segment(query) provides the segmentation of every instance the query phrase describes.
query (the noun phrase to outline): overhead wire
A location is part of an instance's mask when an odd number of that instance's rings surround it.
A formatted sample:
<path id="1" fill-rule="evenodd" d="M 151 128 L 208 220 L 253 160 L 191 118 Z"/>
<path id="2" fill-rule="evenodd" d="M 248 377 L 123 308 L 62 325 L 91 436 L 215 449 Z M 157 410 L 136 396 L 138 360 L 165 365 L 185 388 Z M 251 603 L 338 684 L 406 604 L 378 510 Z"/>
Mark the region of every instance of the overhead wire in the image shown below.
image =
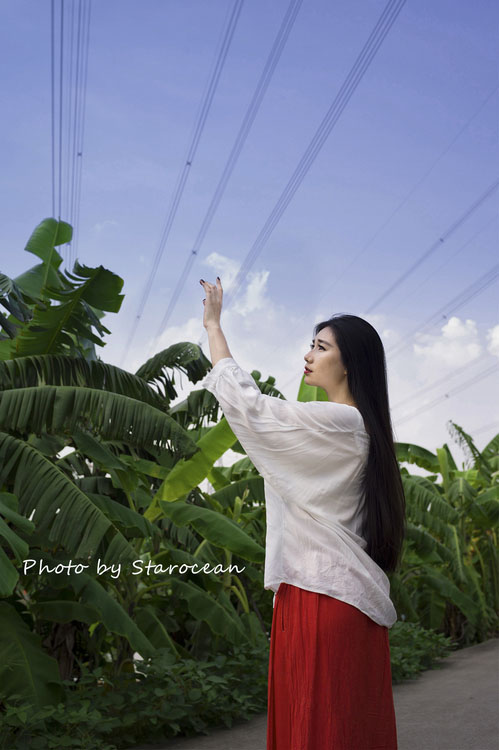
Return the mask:
<path id="1" fill-rule="evenodd" d="M 203 97 L 200 111 L 195 123 L 194 132 L 182 167 L 178 176 L 177 181 L 172 197 L 165 224 L 149 275 L 144 286 L 137 310 L 121 359 L 122 365 L 135 336 L 143 311 L 155 279 L 186 184 L 190 171 L 211 107 L 232 41 L 242 8 L 244 0 L 235 0 L 228 21 L 225 26 L 222 40 L 209 81 L 207 89 Z"/>
<path id="2" fill-rule="evenodd" d="M 462 366 L 447 373 L 441 377 L 419 389 L 403 399 L 390 406 L 391 411 L 397 410 L 427 395 L 428 392 L 444 384 L 445 384 L 466 372 L 475 366 L 479 360 L 476 358 Z"/>
<path id="3" fill-rule="evenodd" d="M 78 35 L 76 62 L 75 82 L 76 94 L 74 107 L 73 128 L 72 177 L 70 200 L 70 220 L 73 227 L 73 236 L 70 246 L 73 264 L 76 259 L 76 253 L 79 228 L 79 214 L 81 199 L 81 180 L 83 153 L 83 136 L 85 121 L 85 112 L 87 85 L 88 59 L 90 35 L 90 24 L 91 0 L 79 0 Z"/>
<path id="4" fill-rule="evenodd" d="M 50 46 L 51 68 L 51 145 L 52 215 L 60 220 L 64 217 L 73 227 L 73 238 L 65 249 L 67 266 L 71 267 L 74 251 L 81 191 L 81 178 L 82 136 L 84 128 L 84 104 L 86 96 L 91 0 L 80 0 L 71 2 L 69 12 L 65 13 L 64 0 L 60 0 L 57 15 L 55 0 L 51 0 L 50 12 L 51 18 L 51 37 Z M 56 49 L 58 61 L 56 74 Z"/>
<path id="5" fill-rule="evenodd" d="M 449 390 L 444 394 L 427 404 L 418 406 L 418 409 L 406 415 L 403 415 L 399 418 L 393 419 L 396 426 L 411 420 L 418 416 L 422 413 L 438 405 L 444 401 L 459 393 L 495 373 L 495 372 L 499 372 L 499 364 L 495 364 L 486 368 L 482 371 L 466 381 Z"/>
<path id="6" fill-rule="evenodd" d="M 70 222 L 70 204 L 71 182 L 71 143 L 72 121 L 71 117 L 74 91 L 73 86 L 74 37 L 74 18 L 75 2 L 70 2 L 68 19 L 69 33 L 68 55 L 69 59 L 69 73 L 67 77 L 67 93 L 66 97 L 67 103 L 65 121 L 66 119 L 66 146 L 65 163 L 64 214 Z M 70 255 L 70 247 L 67 247 L 68 252 Z M 68 265 L 71 265 L 69 261 Z"/>
<path id="7" fill-rule="evenodd" d="M 416 191 L 424 182 L 434 170 L 439 163 L 457 141 L 462 134 L 471 124 L 481 112 L 492 97 L 499 89 L 497 85 L 487 96 L 459 130 L 446 147 L 431 164 L 430 166 L 411 188 L 370 238 L 361 249 L 343 269 L 335 273 L 334 277 L 328 285 L 324 292 L 315 299 L 316 307 L 326 296 L 330 296 L 333 290 L 345 275 L 358 261 L 365 253 L 376 239 L 405 205 Z M 274 353 L 279 351 L 286 345 L 282 343 L 274 348 Z M 298 321 L 305 319 L 305 313 L 298 318 Z"/>
<path id="8" fill-rule="evenodd" d="M 225 301 L 226 310 L 236 297 L 240 287 L 258 256 L 267 242 L 330 134 L 347 105 L 403 7 L 405 0 L 390 0 L 386 6 L 352 68 L 310 143 L 259 234 L 243 261 Z"/>
<path id="9" fill-rule="evenodd" d="M 457 141 L 464 131 L 469 127 L 486 105 L 493 95 L 497 93 L 499 86 L 496 86 L 481 103 L 478 108 L 459 130 L 444 150 L 443 150 L 426 171 L 417 181 L 396 207 L 389 215 L 383 223 L 352 259 L 350 263 L 341 271 L 336 275 L 332 283 L 324 293 L 319 297 L 318 301 L 320 301 L 333 290 L 345 275 L 348 270 L 362 257 L 374 241 L 405 205 L 420 186 L 429 176 L 434 170 L 439 163 Z"/>
<path id="10" fill-rule="evenodd" d="M 80 90 L 81 45 L 82 33 L 82 0 L 78 0 L 78 10 L 77 33 L 74 85 L 75 90 L 74 103 L 74 107 L 70 121 L 72 125 L 72 151 L 71 164 L 67 166 L 71 171 L 71 181 L 70 190 L 68 196 L 68 218 L 73 227 L 74 232 L 75 223 L 74 219 L 75 203 L 75 186 L 77 162 L 77 130 L 79 118 Z M 73 261 L 73 238 L 70 244 L 71 260 L 71 265 Z"/>
<path id="11" fill-rule="evenodd" d="M 493 223 L 498 221 L 498 216 L 494 215 L 476 232 L 461 245 L 448 257 L 438 266 L 434 269 L 417 284 L 409 293 L 405 295 L 402 301 L 398 304 L 390 308 L 392 315 L 394 311 L 400 308 L 402 304 L 419 291 L 420 288 L 431 278 L 436 275 L 462 252 Z"/>
<path id="12" fill-rule="evenodd" d="M 157 339 L 166 327 L 182 291 L 194 262 L 201 248 L 223 196 L 228 183 L 253 124 L 295 22 L 303 0 L 291 0 L 288 6 L 276 36 L 253 95 L 244 116 L 239 130 L 200 228 L 181 275 L 171 297 L 166 311 L 156 333 Z"/>
<path id="13" fill-rule="evenodd" d="M 61 220 L 62 194 L 62 152 L 63 130 L 63 61 L 64 39 L 64 0 L 61 0 L 60 5 L 60 48 L 59 71 L 59 148 L 59 161 L 58 165 L 59 169 L 59 180 L 58 211 L 58 219 Z"/>
<path id="14" fill-rule="evenodd" d="M 477 435 L 490 430 L 495 429 L 499 433 L 499 419 L 494 421 L 483 425 L 476 429 L 471 429 L 467 432 L 474 438 Z"/>
<path id="15" fill-rule="evenodd" d="M 92 0 L 88 0 L 87 5 L 87 13 L 86 22 L 84 22 L 85 37 L 85 42 L 83 58 L 83 79 L 79 121 L 77 143 L 76 149 L 77 153 L 77 167 L 75 195 L 74 228 L 73 242 L 72 244 L 75 261 L 77 255 L 79 235 L 82 182 L 84 143 L 84 138 L 86 118 L 86 104 L 88 73 L 88 65 L 90 38 L 90 28 Z"/>
<path id="16" fill-rule="evenodd" d="M 55 217 L 56 207 L 56 178 L 55 155 L 55 8 L 54 6 L 55 0 L 51 0 L 50 44 L 51 96 L 51 183 L 52 205 L 52 216 Z"/>
<path id="17" fill-rule="evenodd" d="M 409 268 L 405 271 L 366 309 L 365 314 L 369 314 L 397 288 L 429 257 L 461 227 L 475 212 L 495 191 L 499 186 L 499 179 L 496 179 L 467 209 L 459 218 L 450 225 L 447 230 L 440 235 L 436 241 L 413 262 Z"/>
<path id="18" fill-rule="evenodd" d="M 404 339 L 386 352 L 392 358 L 397 356 L 411 345 L 412 340 L 416 334 L 424 333 L 436 325 L 447 319 L 450 315 L 472 299 L 483 292 L 499 278 L 499 264 L 495 264 L 484 274 L 468 286 L 448 303 L 438 310 L 421 324 L 417 325 L 404 335 Z"/>

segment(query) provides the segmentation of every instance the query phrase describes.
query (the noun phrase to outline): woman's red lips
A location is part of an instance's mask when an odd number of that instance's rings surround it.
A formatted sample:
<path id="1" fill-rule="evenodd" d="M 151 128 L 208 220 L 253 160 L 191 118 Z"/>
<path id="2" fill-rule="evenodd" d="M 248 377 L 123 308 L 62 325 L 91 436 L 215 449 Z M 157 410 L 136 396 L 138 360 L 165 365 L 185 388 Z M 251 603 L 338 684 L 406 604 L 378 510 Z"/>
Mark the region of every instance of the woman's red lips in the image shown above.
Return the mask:
<path id="1" fill-rule="evenodd" d="M 309 369 L 305 367 L 304 370 L 305 373 L 311 372 L 311 370 L 309 370 Z"/>

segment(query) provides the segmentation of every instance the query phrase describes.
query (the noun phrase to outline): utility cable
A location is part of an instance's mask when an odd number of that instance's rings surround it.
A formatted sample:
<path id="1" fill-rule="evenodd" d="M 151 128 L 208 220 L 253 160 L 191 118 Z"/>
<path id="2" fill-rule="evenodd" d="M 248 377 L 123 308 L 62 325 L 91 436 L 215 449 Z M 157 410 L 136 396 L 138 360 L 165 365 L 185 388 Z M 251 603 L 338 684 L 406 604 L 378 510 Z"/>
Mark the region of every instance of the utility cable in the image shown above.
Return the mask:
<path id="1" fill-rule="evenodd" d="M 405 295 L 402 301 L 398 304 L 391 308 L 391 314 L 400 308 L 403 303 L 404 303 L 418 292 L 420 288 L 424 285 L 433 277 L 438 276 L 438 273 L 449 263 L 453 260 L 490 226 L 492 223 L 497 222 L 498 217 L 495 215 L 490 219 L 462 245 L 453 253 L 441 263 L 438 267 L 433 270 L 416 285 L 409 293 Z"/>
<path id="2" fill-rule="evenodd" d="M 496 372 L 499 372 L 499 364 L 494 364 L 463 383 L 448 391 L 446 393 L 427 404 L 419 406 L 418 409 L 409 414 L 405 415 L 398 419 L 394 420 L 396 426 L 413 419 L 422 413 L 436 406 L 446 400 L 488 377 Z"/>
<path id="3" fill-rule="evenodd" d="M 392 411 L 396 410 L 413 402 L 426 395 L 430 391 L 438 387 L 463 374 L 477 364 L 478 358 L 473 359 L 473 360 L 458 368 L 453 370 L 434 381 L 412 393 L 411 395 L 399 401 L 390 407 Z"/>
<path id="4" fill-rule="evenodd" d="M 487 424 L 483 425 L 476 429 L 471 429 L 469 432 L 473 439 L 477 435 L 495 428 L 497 434 L 499 431 L 499 420 L 494 421 Z"/>
<path id="5" fill-rule="evenodd" d="M 200 250 L 223 196 L 231 175 L 234 169 L 260 107 L 294 24 L 303 0 L 291 0 L 285 14 L 246 113 L 243 118 L 240 128 L 208 208 L 193 246 L 178 282 L 171 297 L 166 311 L 156 333 L 157 339 L 166 327 L 184 287 L 193 264 Z"/>
<path id="6" fill-rule="evenodd" d="M 59 148 L 58 146 L 59 155 L 58 174 L 59 172 L 58 185 L 59 190 L 58 201 L 58 219 L 61 220 L 62 190 L 62 155 L 63 149 L 62 145 L 63 137 L 63 61 L 64 39 L 64 0 L 61 0 L 60 5 L 60 49 L 59 72 Z"/>
<path id="7" fill-rule="evenodd" d="M 370 313 L 410 276 L 415 270 L 463 225 L 499 186 L 499 179 L 496 179 L 485 191 L 478 199 L 474 201 L 471 205 L 436 241 L 403 273 L 369 306 L 365 312 L 366 315 Z"/>
<path id="8" fill-rule="evenodd" d="M 71 115 L 73 103 L 73 72 L 74 50 L 74 26 L 75 2 L 71 2 L 69 6 L 69 15 L 68 19 L 69 33 L 69 44 L 68 48 L 69 66 L 69 73 L 67 77 L 67 90 L 66 137 L 65 171 L 64 204 L 65 208 L 64 213 L 66 218 L 71 223 L 70 205 L 71 183 L 71 144 L 72 120 Z M 69 256 L 68 266 L 71 267 L 70 258 L 70 243 L 67 248 Z"/>
<path id="9" fill-rule="evenodd" d="M 147 280 L 140 299 L 136 315 L 121 358 L 121 366 L 125 357 L 132 344 L 134 337 L 158 270 L 164 251 L 192 165 L 224 66 L 241 11 L 244 0 L 235 0 L 229 19 L 224 32 L 221 46 L 217 56 L 207 89 L 202 101 L 201 109 L 195 124 L 194 133 L 172 197 L 166 221 L 157 251 Z"/>
<path id="10" fill-rule="evenodd" d="M 364 245 L 358 253 L 356 253 L 352 259 L 343 270 L 339 271 L 331 281 L 325 290 L 315 301 L 316 307 L 327 296 L 331 296 L 332 292 L 345 275 L 358 261 L 362 257 L 372 244 L 409 200 L 416 191 L 424 182 L 434 170 L 439 163 L 457 141 L 464 131 L 470 126 L 499 88 L 495 87 L 482 102 L 479 107 L 469 118 L 450 142 L 408 192 L 402 200 L 388 216 L 381 225 Z M 274 352 L 280 351 L 286 344 L 281 344 L 274 348 Z M 303 320 L 308 313 L 300 316 L 297 322 Z"/>
<path id="11" fill-rule="evenodd" d="M 55 160 L 55 11 L 54 4 L 55 0 L 51 0 L 51 36 L 50 49 L 51 71 L 51 177 L 52 199 L 52 217 L 55 217 L 56 207 L 56 193 Z"/>
<path id="12" fill-rule="evenodd" d="M 85 125 L 87 84 L 88 76 L 88 66 L 90 35 L 91 8 L 92 0 L 88 0 L 86 24 L 84 22 L 85 35 L 85 49 L 83 57 L 83 72 L 82 97 L 80 108 L 80 113 L 76 151 L 77 153 L 77 166 L 75 198 L 74 224 L 73 243 L 72 241 L 73 253 L 73 260 L 76 260 L 78 247 L 80 216 L 82 176 L 83 168 L 84 139 Z"/>
<path id="13" fill-rule="evenodd" d="M 74 238 L 75 223 L 74 219 L 75 203 L 76 172 L 77 166 L 77 130 L 79 118 L 79 107 L 81 98 L 80 93 L 80 78 L 82 46 L 82 0 L 78 0 L 77 42 L 76 47 L 75 76 L 75 85 L 74 108 L 70 122 L 72 126 L 72 143 L 71 176 L 71 184 L 68 199 L 69 208 L 68 213 L 68 219 L 73 227 L 73 236 Z M 70 244 L 71 261 L 73 261 L 72 254 L 73 239 Z"/>
<path id="14" fill-rule="evenodd" d="M 259 254 L 263 249 L 281 218 L 351 98 L 385 38 L 398 16 L 406 0 L 389 0 L 389 1 L 336 97 L 324 118 L 272 211 L 244 260 L 231 288 L 226 303 L 227 308 L 235 298 L 240 287 Z"/>
<path id="15" fill-rule="evenodd" d="M 499 276 L 499 264 L 496 264 L 478 279 L 466 288 L 448 303 L 442 307 L 426 320 L 423 324 L 419 324 L 406 334 L 404 334 L 404 340 L 392 348 L 388 350 L 387 354 L 392 358 L 398 355 L 411 345 L 411 341 L 414 336 L 419 333 L 423 333 L 438 324 L 473 298 L 481 293 L 496 281 Z"/>

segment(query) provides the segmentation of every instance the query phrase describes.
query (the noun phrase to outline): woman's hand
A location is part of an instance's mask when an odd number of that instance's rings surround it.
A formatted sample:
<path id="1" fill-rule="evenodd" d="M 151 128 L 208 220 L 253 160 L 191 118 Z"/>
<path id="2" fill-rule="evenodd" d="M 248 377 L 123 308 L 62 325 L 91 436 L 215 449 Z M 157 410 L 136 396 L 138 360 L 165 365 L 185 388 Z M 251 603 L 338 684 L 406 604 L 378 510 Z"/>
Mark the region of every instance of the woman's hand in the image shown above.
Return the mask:
<path id="1" fill-rule="evenodd" d="M 216 285 L 211 284 L 201 279 L 200 282 L 202 284 L 206 294 L 206 298 L 203 300 L 204 308 L 203 324 L 205 328 L 212 326 L 220 326 L 220 320 L 222 308 L 223 296 L 223 291 L 220 279 L 218 276 Z"/>

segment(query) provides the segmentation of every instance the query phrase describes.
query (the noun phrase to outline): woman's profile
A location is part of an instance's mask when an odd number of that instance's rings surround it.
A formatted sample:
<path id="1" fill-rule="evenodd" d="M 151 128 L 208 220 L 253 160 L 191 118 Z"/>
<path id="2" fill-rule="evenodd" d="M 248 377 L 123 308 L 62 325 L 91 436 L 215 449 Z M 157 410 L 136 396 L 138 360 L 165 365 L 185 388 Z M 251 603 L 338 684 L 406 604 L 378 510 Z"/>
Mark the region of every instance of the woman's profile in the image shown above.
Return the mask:
<path id="1" fill-rule="evenodd" d="M 203 323 L 208 333 L 212 368 L 200 384 L 215 395 L 230 426 L 264 481 L 267 523 L 264 587 L 275 592 L 270 647 L 268 695 L 267 750 L 397 750 L 397 737 L 392 688 L 388 630 L 398 618 L 389 595 L 390 583 L 386 574 L 398 568 L 405 531 L 405 498 L 395 453 L 389 409 L 384 348 L 376 330 L 366 321 L 354 315 L 337 315 L 316 325 L 310 350 L 305 353 L 305 383 L 324 388 L 328 401 L 293 402 L 263 394 L 252 377 L 233 358 L 220 325 L 223 292 L 219 277 L 215 285 L 200 279 L 206 294 Z"/>

